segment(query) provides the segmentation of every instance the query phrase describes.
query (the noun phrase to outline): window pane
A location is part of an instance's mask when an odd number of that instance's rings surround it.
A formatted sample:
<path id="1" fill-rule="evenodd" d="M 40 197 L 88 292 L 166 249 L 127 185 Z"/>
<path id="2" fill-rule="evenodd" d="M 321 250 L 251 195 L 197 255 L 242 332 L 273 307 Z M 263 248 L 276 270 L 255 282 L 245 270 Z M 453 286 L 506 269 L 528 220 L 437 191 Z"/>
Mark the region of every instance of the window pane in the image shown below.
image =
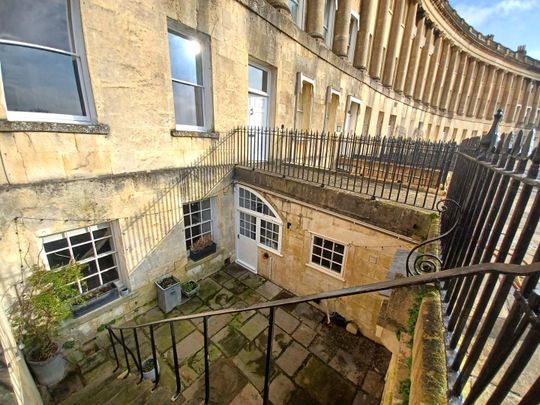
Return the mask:
<path id="1" fill-rule="evenodd" d="M 57 250 L 62 248 L 66 248 L 68 246 L 67 241 L 68 240 L 64 238 L 55 241 L 44 243 L 44 248 L 45 252 L 49 252 Z"/>
<path id="2" fill-rule="evenodd" d="M 85 115 L 83 100 L 76 65 L 76 60 L 71 56 L 35 49 L 9 45 L 0 45 L 0 59 L 6 102 L 9 111 L 17 111 L 64 114 L 81 116 Z"/>
<path id="3" fill-rule="evenodd" d="M 210 201 L 208 198 L 207 200 L 203 200 L 201 203 L 201 209 L 210 209 Z"/>
<path id="4" fill-rule="evenodd" d="M 70 30 L 68 26 L 68 9 L 66 0 L 4 0 L 1 2 L 0 23 L 0 38 L 10 40 L 24 42 L 60 49 L 67 51 L 73 51 L 70 42 Z"/>
<path id="5" fill-rule="evenodd" d="M 88 277 L 92 275 L 97 273 L 97 267 L 95 261 L 90 261 L 92 262 L 87 263 L 82 266 L 81 270 L 83 277 Z"/>
<path id="6" fill-rule="evenodd" d="M 115 266 L 115 262 L 113 256 L 114 255 L 109 255 L 98 259 L 100 270 L 102 270 L 102 271 Z"/>
<path id="7" fill-rule="evenodd" d="M 190 204 L 190 212 L 199 211 L 200 209 L 200 202 L 195 202 Z"/>
<path id="8" fill-rule="evenodd" d="M 112 269 L 104 273 L 102 273 L 102 279 L 104 284 L 120 279 L 119 278 L 117 270 L 118 269 Z"/>
<path id="9" fill-rule="evenodd" d="M 202 212 L 202 220 L 205 221 L 209 221 L 211 218 L 211 212 L 210 210 L 206 210 Z"/>
<path id="10" fill-rule="evenodd" d="M 88 243 L 75 247 L 72 248 L 74 257 L 77 261 L 94 256 L 94 251 L 92 243 Z"/>
<path id="11" fill-rule="evenodd" d="M 173 90 L 175 111 L 176 123 L 180 125 L 204 126 L 203 111 L 203 89 L 198 87 L 173 82 Z"/>
<path id="12" fill-rule="evenodd" d="M 169 40 L 170 57 L 171 65 L 172 79 L 181 80 L 195 84 L 202 85 L 202 70 L 200 52 L 200 43 L 193 39 L 188 39 L 178 35 L 169 32 L 168 36 Z"/>
<path id="13" fill-rule="evenodd" d="M 71 245 L 81 244 L 82 243 L 87 242 L 91 240 L 91 236 L 89 232 L 73 236 L 70 237 L 70 241 Z"/>
<path id="14" fill-rule="evenodd" d="M 203 223 L 202 226 L 202 233 L 207 233 L 211 231 L 211 223 L 209 222 L 205 223 Z"/>
<path id="15" fill-rule="evenodd" d="M 68 249 L 65 250 L 59 251 L 55 253 L 49 254 L 47 256 L 48 262 L 51 269 L 69 264 L 71 257 Z"/>
<path id="16" fill-rule="evenodd" d="M 83 281 L 85 282 L 87 287 L 86 291 L 94 289 L 101 286 L 100 281 L 98 276 L 94 276 Z"/>
<path id="17" fill-rule="evenodd" d="M 250 89 L 258 90 L 263 92 L 267 92 L 267 72 L 254 66 L 249 65 L 248 70 L 248 84 Z"/>
<path id="18" fill-rule="evenodd" d="M 111 235 L 110 228 L 102 228 L 104 229 L 100 229 L 93 231 L 93 235 L 95 239 L 98 239 L 106 236 L 110 236 Z"/>
<path id="19" fill-rule="evenodd" d="M 185 217 L 184 215 L 184 226 L 186 226 L 186 227 L 191 225 L 191 222 L 190 215 L 186 215 Z"/>

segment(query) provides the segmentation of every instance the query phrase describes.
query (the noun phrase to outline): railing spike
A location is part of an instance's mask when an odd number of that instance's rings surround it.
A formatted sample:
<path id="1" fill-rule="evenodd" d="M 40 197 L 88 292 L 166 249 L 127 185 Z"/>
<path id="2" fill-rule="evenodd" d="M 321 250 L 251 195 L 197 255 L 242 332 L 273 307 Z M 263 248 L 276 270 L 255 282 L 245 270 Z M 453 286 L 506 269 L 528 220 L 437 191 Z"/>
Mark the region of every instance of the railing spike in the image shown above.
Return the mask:
<path id="1" fill-rule="evenodd" d="M 497 143 L 494 154 L 500 154 L 503 149 L 503 145 L 505 142 L 507 136 L 504 132 Z"/>
<path id="2" fill-rule="evenodd" d="M 509 132 L 503 144 L 502 149 L 502 153 L 506 155 L 506 154 L 510 153 L 512 139 L 514 138 L 513 132 Z"/>
<path id="3" fill-rule="evenodd" d="M 512 145 L 512 149 L 511 152 L 512 156 L 516 157 L 520 157 L 519 156 L 521 148 L 521 143 L 523 136 L 523 131 L 520 130 L 515 138 L 515 139 Z"/>
<path id="4" fill-rule="evenodd" d="M 529 131 L 529 132 L 522 145 L 520 155 L 520 159 L 528 159 L 529 155 L 529 151 L 533 140 L 534 135 L 534 131 L 533 130 Z"/>
<path id="5" fill-rule="evenodd" d="M 540 164 L 540 137 L 538 137 L 535 148 L 533 151 L 531 155 L 531 159 L 534 164 Z"/>
<path id="6" fill-rule="evenodd" d="M 489 131 L 481 138 L 479 145 L 479 155 L 484 154 L 494 146 L 498 137 L 498 130 L 499 124 L 503 116 L 503 112 L 502 109 L 498 109 L 494 116 L 493 122 L 491 127 Z"/>

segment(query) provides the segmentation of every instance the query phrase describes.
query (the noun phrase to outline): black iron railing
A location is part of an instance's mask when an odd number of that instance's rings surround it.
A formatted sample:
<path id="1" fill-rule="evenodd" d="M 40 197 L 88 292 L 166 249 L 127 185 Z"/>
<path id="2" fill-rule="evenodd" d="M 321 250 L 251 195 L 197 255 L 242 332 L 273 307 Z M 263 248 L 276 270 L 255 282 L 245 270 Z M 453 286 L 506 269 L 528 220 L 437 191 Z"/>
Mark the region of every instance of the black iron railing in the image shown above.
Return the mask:
<path id="1" fill-rule="evenodd" d="M 211 380 L 209 356 L 209 342 L 208 321 L 217 316 L 265 309 L 269 310 L 268 325 L 268 336 L 266 348 L 264 383 L 263 390 L 263 403 L 268 404 L 270 371 L 272 356 L 274 317 L 275 309 L 289 305 L 310 302 L 315 302 L 319 303 L 323 300 L 366 294 L 387 290 L 445 281 L 454 281 L 465 277 L 490 275 L 495 276 L 515 277 L 520 275 L 528 277 L 538 277 L 540 273 L 540 262 L 525 266 L 500 264 L 486 264 L 459 268 L 433 273 L 427 273 L 410 277 L 320 293 L 307 296 L 289 298 L 256 304 L 242 309 L 231 308 L 193 314 L 156 321 L 134 326 L 114 327 L 107 327 L 117 366 L 115 371 L 119 369 L 121 365 L 116 345 L 119 344 L 124 357 L 127 372 L 126 377 L 131 371 L 131 364 L 136 368 L 142 382 L 143 376 L 141 350 L 138 338 L 138 333 L 145 328 L 150 332 L 151 354 L 154 364 L 158 363 L 154 329 L 161 325 L 168 325 L 173 349 L 173 358 L 176 387 L 172 400 L 178 398 L 182 390 L 179 365 L 181 360 L 177 356 L 174 323 L 198 319 L 203 319 L 203 332 L 205 391 L 205 404 L 210 401 Z M 523 305 L 529 307 L 531 312 L 538 311 L 540 307 L 540 298 L 537 293 L 531 293 L 528 301 L 524 297 Z M 126 341 L 128 335 L 132 335 L 135 347 L 130 348 Z M 153 389 L 157 388 L 160 380 L 159 369 L 156 369 L 156 377 Z M 505 398 L 498 395 L 499 399 Z"/>
<path id="2" fill-rule="evenodd" d="M 461 146 L 448 196 L 462 207 L 462 215 L 452 236 L 441 241 L 443 268 L 453 268 L 491 262 L 517 265 L 538 262 L 540 258 L 538 223 L 540 215 L 540 184 L 538 180 L 540 153 L 538 146 L 530 154 L 533 131 L 524 138 L 523 133 L 497 135 L 497 125 L 503 114 L 500 110 L 496 115 L 493 127 L 482 139 L 465 140 Z M 451 372 L 451 396 L 461 396 L 475 368 L 481 367 L 469 392 L 465 394 L 465 405 L 474 403 L 501 369 L 503 374 L 489 403 L 505 397 L 540 342 L 540 326 L 537 307 L 524 304 L 532 301 L 540 275 L 532 274 L 522 279 L 514 276 L 469 274 L 465 277 L 446 282 L 444 286 L 444 301 L 446 306 L 449 368 Z M 455 213 L 442 213 L 442 233 L 454 226 L 456 222 Z M 494 325 L 499 317 L 504 327 L 494 332 Z M 512 302 L 507 316 L 502 311 L 506 301 Z M 513 360 L 510 356 L 513 350 L 518 350 Z M 524 335 L 524 344 L 518 344 Z"/>
<path id="3" fill-rule="evenodd" d="M 351 191 L 377 198 L 390 200 L 424 208 L 435 209 L 441 189 L 445 187 L 457 147 L 456 143 L 433 142 L 410 138 L 371 136 L 292 130 L 288 129 L 243 127 L 237 129 L 238 139 L 238 163 L 244 166 L 330 187 Z"/>

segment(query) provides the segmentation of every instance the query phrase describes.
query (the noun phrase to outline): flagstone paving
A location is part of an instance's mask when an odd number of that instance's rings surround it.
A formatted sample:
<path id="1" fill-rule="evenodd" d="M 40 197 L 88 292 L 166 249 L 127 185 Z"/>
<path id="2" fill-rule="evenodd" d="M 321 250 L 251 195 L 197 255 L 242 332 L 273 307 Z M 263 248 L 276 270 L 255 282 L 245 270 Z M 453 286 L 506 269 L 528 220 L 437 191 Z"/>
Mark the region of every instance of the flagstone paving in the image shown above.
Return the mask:
<path id="1" fill-rule="evenodd" d="M 339 326 L 325 323 L 325 315 L 311 304 L 302 303 L 276 309 L 270 380 L 270 401 L 274 404 L 375 404 L 380 402 L 384 386 L 384 378 L 390 359 L 390 351 L 362 336 L 351 335 Z M 267 339 L 268 309 L 216 316 L 208 318 L 210 374 L 210 402 L 218 404 L 253 404 L 262 402 Z M 186 301 L 165 316 L 156 307 L 135 318 L 136 324 L 177 316 L 230 307 L 241 308 L 255 303 L 294 296 L 275 284 L 236 265 L 230 265 L 200 282 L 201 288 L 198 295 Z M 200 404 L 205 395 L 203 322 L 199 319 L 174 322 L 174 326 L 182 389 L 180 403 Z M 136 377 L 133 372 L 121 385 L 114 381 L 115 387 L 127 386 L 113 397 L 115 404 L 134 403 L 157 403 L 152 398 L 165 398 L 176 391 L 173 348 L 169 325 L 162 325 L 154 333 L 160 364 L 160 388 L 153 394 L 137 392 L 141 390 L 151 391 L 148 384 L 136 385 Z M 91 384 L 68 399 L 67 403 L 111 403 L 110 391 L 96 382 L 93 395 L 84 394 L 85 389 L 90 389 Z M 151 356 L 150 334 L 146 330 L 140 336 L 142 359 Z M 135 351 L 133 339 L 127 339 L 128 344 Z"/>

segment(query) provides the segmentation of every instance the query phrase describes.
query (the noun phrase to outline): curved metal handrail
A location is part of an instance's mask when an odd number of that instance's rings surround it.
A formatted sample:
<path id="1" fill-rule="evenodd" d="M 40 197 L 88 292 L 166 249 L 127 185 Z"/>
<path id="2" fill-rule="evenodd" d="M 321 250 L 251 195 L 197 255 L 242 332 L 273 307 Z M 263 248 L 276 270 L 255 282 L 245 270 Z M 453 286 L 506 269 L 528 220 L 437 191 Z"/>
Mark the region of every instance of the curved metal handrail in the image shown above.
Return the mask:
<path id="1" fill-rule="evenodd" d="M 416 275 L 435 272 L 442 267 L 442 260 L 437 255 L 429 253 L 422 253 L 415 258 L 412 269 L 411 270 L 410 260 L 414 252 L 418 251 L 422 247 L 443 239 L 453 233 L 459 223 L 461 216 L 461 207 L 459 203 L 452 199 L 444 199 L 437 202 L 436 207 L 437 211 L 441 214 L 449 209 L 448 204 L 453 205 L 458 211 L 455 220 L 455 222 L 449 230 L 438 236 L 427 240 L 415 246 L 408 254 L 406 260 L 406 270 L 407 276 L 411 276 Z"/>

